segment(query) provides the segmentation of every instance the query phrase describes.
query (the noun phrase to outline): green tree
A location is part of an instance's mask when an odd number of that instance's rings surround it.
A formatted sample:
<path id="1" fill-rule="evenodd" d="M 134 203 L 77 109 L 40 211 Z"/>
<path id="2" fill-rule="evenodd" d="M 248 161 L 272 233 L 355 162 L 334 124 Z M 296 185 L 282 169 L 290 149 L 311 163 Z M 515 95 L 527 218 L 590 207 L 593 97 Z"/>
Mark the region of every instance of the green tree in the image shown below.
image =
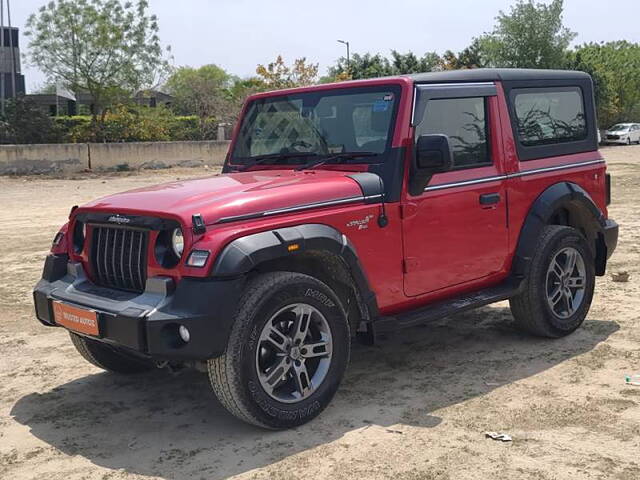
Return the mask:
<path id="1" fill-rule="evenodd" d="M 51 117 L 44 111 L 33 101 L 23 96 L 19 96 L 8 101 L 5 108 L 5 114 L 4 118 L 0 120 L 0 143 L 26 144 L 49 143 L 56 143 L 60 139 Z"/>
<path id="2" fill-rule="evenodd" d="M 217 123 L 222 123 L 234 120 L 235 115 L 232 94 L 230 90 L 233 85 L 233 78 L 224 69 L 212 64 L 197 68 L 187 67 L 181 67 L 175 70 L 168 79 L 164 88 L 174 97 L 173 108 L 178 115 L 196 115 L 199 120 L 199 127 L 201 138 L 212 138 L 213 130 L 217 129 Z"/>
<path id="3" fill-rule="evenodd" d="M 291 67 L 286 65 L 281 55 L 278 55 L 275 61 L 265 65 L 259 64 L 256 69 L 256 73 L 268 89 L 280 89 L 311 85 L 317 82 L 318 76 L 318 64 L 314 64 L 308 63 L 305 57 L 294 60 L 294 64 Z"/>
<path id="4" fill-rule="evenodd" d="M 600 127 L 605 128 L 617 122 L 640 122 L 640 44 L 631 43 L 626 41 L 616 41 L 605 43 L 590 43 L 579 46 L 569 55 L 571 68 L 587 72 L 592 76 L 594 83 L 594 90 Z"/>
<path id="5" fill-rule="evenodd" d="M 482 36 L 477 39 L 480 58 L 485 65 L 491 67 L 534 68 L 564 68 L 567 63 L 567 51 L 570 43 L 577 35 L 563 25 L 563 0 L 552 0 L 549 4 L 537 3 L 532 0 L 518 0 L 516 4 L 512 6 L 509 15 L 501 10 L 496 18 L 497 23 L 492 32 Z"/>
<path id="6" fill-rule="evenodd" d="M 148 2 L 144 0 L 122 3 L 118 0 L 52 0 L 28 18 L 26 34 L 29 38 L 29 59 L 46 73 L 51 82 L 61 81 L 70 91 L 89 93 L 93 99 L 93 123 L 103 121 L 106 108 L 118 101 L 128 98 L 139 90 L 152 87 L 164 73 L 168 71 L 169 65 L 160 43 L 157 16 L 148 14 Z"/>
<path id="7" fill-rule="evenodd" d="M 390 60 L 380 54 L 371 55 L 369 52 L 362 55 L 356 53 L 351 56 L 349 66 L 345 57 L 339 58 L 334 66 L 329 68 L 327 77 L 323 77 L 323 81 L 334 81 L 337 79 L 358 79 L 371 78 L 392 75 L 393 69 Z"/>
<path id="8" fill-rule="evenodd" d="M 402 54 L 392 49 L 391 54 L 391 74 L 396 75 L 416 73 L 427 72 L 439 69 L 441 58 L 436 52 L 428 52 L 419 58 L 412 52 Z"/>

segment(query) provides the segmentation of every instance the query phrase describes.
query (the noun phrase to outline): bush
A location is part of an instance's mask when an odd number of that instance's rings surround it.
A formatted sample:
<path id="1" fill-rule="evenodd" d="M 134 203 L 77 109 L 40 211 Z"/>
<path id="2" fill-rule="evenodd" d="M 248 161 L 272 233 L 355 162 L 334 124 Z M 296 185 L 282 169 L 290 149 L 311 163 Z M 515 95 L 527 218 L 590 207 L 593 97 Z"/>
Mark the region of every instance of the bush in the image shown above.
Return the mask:
<path id="1" fill-rule="evenodd" d="M 196 116 L 176 116 L 169 110 L 163 107 L 153 108 L 135 105 L 119 105 L 108 111 L 101 123 L 94 124 L 91 116 L 85 115 L 50 117 L 36 107 L 27 113 L 13 116 L 23 120 L 20 126 L 11 126 L 11 132 L 22 132 L 18 139 L 14 133 L 10 135 L 7 123 L 0 122 L 0 134 L 3 142 L 11 141 L 19 143 L 53 143 L 136 142 L 213 140 L 217 138 L 217 122 L 213 119 L 201 119 Z M 29 128 L 21 127 L 25 119 L 29 119 Z"/>
<path id="2" fill-rule="evenodd" d="M 176 116 L 171 123 L 170 128 L 170 136 L 172 140 L 179 141 L 185 141 L 200 140 L 202 137 L 199 126 L 199 120 L 197 116 Z"/>
<path id="3" fill-rule="evenodd" d="M 90 130 L 91 120 L 91 116 L 61 116 L 53 118 L 62 143 L 83 143 L 85 138 Z"/>
<path id="4" fill-rule="evenodd" d="M 5 114 L 4 118 L 0 119 L 0 143 L 28 144 L 43 143 L 56 143 L 60 141 L 61 134 L 50 117 L 31 100 L 23 96 L 19 96 L 8 101 L 6 105 Z"/>

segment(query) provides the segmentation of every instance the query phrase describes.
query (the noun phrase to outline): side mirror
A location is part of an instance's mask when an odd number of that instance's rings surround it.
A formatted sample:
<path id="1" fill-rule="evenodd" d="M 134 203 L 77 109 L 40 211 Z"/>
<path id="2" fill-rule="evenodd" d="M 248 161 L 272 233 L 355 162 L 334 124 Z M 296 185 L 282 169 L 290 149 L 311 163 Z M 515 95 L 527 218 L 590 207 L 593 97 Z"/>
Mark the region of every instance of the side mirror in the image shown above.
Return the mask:
<path id="1" fill-rule="evenodd" d="M 426 134 L 418 137 L 415 148 L 415 155 L 411 170 L 409 186 L 409 193 L 414 196 L 421 194 L 433 175 L 451 170 L 453 165 L 453 155 L 448 136 L 441 134 Z"/>

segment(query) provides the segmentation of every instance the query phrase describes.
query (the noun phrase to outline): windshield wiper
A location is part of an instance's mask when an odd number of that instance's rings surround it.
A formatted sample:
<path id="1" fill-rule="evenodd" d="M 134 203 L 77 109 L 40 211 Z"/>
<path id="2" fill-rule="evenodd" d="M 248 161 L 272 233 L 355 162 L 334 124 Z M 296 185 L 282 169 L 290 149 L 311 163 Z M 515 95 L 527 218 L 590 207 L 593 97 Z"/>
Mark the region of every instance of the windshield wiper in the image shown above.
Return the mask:
<path id="1" fill-rule="evenodd" d="M 266 163 L 269 161 L 283 160 L 291 158 L 306 157 L 311 156 L 316 157 L 318 154 L 314 152 L 288 152 L 284 153 L 280 153 L 270 154 L 252 157 L 250 162 L 236 169 L 241 172 L 249 169 L 254 166 Z"/>
<path id="2" fill-rule="evenodd" d="M 307 169 L 311 169 L 329 162 L 339 161 L 338 163 L 342 163 L 346 160 L 361 157 L 369 157 L 378 155 L 378 153 L 372 152 L 362 151 L 364 152 L 344 152 L 338 153 L 322 158 L 314 159 L 309 162 L 298 167 L 294 170 L 299 171 Z"/>

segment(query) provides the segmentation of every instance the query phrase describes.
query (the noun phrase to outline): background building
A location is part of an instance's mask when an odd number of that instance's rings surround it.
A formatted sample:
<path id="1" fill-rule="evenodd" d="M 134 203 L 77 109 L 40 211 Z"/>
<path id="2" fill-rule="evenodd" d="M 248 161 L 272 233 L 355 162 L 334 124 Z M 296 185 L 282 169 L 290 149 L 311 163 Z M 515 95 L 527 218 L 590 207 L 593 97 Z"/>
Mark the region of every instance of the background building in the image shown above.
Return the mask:
<path id="1" fill-rule="evenodd" d="M 25 93 L 25 80 L 21 72 L 18 28 L 1 27 L 0 30 L 0 95 L 4 94 L 3 98 L 7 99 Z"/>

